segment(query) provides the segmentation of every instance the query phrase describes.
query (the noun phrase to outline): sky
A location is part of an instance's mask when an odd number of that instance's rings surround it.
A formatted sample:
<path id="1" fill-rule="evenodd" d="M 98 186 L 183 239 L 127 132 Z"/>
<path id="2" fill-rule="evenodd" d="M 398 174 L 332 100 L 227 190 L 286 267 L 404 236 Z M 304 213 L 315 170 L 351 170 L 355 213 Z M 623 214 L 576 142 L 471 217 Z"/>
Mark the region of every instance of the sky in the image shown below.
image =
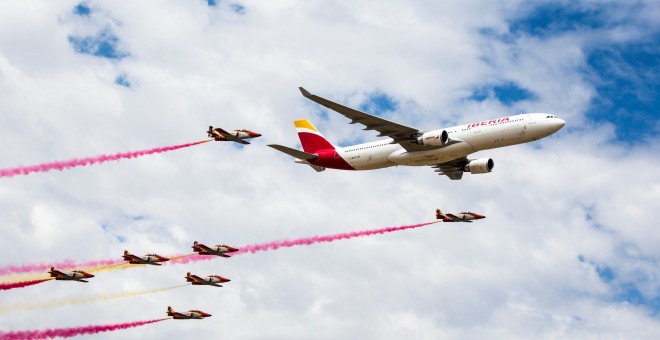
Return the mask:
<path id="1" fill-rule="evenodd" d="M 169 339 L 216 336 L 245 339 L 546 338 L 656 338 L 660 331 L 660 235 L 654 215 L 660 205 L 660 4 L 656 1 L 350 1 L 0 1 L 0 168 L 187 143 L 204 139 L 207 126 L 255 130 L 264 135 L 246 146 L 211 142 L 172 152 L 66 170 L 0 179 L 0 266 L 120 257 L 122 252 L 171 254 L 188 253 L 193 241 L 234 246 L 432 221 L 436 207 L 448 212 L 475 211 L 488 217 L 473 224 L 440 224 L 383 235 L 179 265 L 100 272 L 89 284 L 54 282 L 0 292 L 0 306 L 182 285 L 186 272 L 232 278 L 223 288 L 189 286 L 130 298 L 1 313 L 0 331 L 40 329 L 163 318 L 167 305 L 181 310 L 200 309 L 214 315 L 207 320 L 170 321 L 94 336 L 98 338 Z M 474 153 L 495 160 L 494 172 L 451 181 L 426 167 L 398 167 L 364 172 L 329 170 L 319 173 L 266 146 L 273 143 L 301 148 L 292 120 L 309 119 L 333 144 L 344 145 L 377 140 L 376 133 L 349 124 L 347 119 L 300 96 L 299 86 L 326 98 L 418 129 L 429 130 L 525 112 L 549 112 L 567 121 L 557 134 L 536 142 Z"/>

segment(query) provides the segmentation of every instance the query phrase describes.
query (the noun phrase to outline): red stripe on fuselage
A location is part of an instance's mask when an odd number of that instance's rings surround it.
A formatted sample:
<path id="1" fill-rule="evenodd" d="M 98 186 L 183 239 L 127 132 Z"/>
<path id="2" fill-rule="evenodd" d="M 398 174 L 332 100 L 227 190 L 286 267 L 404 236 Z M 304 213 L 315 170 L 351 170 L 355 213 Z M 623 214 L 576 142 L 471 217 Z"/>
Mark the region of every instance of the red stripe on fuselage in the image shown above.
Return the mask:
<path id="1" fill-rule="evenodd" d="M 335 149 L 327 149 L 323 150 L 319 150 L 313 154 L 317 154 L 319 158 L 315 161 L 310 163 L 314 165 L 320 166 L 333 169 L 348 170 L 356 170 L 352 166 L 345 161 L 342 157 L 338 155 Z"/>

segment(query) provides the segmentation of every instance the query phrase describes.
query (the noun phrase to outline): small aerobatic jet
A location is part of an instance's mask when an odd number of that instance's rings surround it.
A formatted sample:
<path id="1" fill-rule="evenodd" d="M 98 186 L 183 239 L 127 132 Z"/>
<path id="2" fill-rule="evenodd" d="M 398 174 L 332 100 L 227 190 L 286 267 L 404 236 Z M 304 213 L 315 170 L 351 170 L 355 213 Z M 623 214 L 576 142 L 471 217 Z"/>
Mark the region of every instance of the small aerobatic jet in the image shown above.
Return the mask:
<path id="1" fill-rule="evenodd" d="M 82 270 L 74 270 L 70 272 L 56 270 L 53 266 L 48 273 L 49 273 L 51 277 L 55 278 L 55 280 L 69 280 L 88 283 L 87 279 L 95 276 Z"/>
<path id="2" fill-rule="evenodd" d="M 243 144 L 251 144 L 248 142 L 244 140 L 246 139 L 260 137 L 262 134 L 245 129 L 235 130 L 228 132 L 220 128 L 214 128 L 211 126 L 209 126 L 209 130 L 207 131 L 208 137 L 214 138 L 215 141 L 231 141 Z"/>
<path id="3" fill-rule="evenodd" d="M 177 312 L 173 310 L 170 306 L 168 306 L 167 315 L 173 317 L 173 319 L 201 319 L 212 316 L 213 315 L 197 310 L 190 310 L 186 312 Z"/>
<path id="4" fill-rule="evenodd" d="M 194 251 L 199 253 L 199 255 L 214 255 L 224 257 L 231 257 L 225 253 L 237 252 L 240 249 L 232 247 L 225 245 L 217 245 L 211 248 L 203 244 L 201 244 L 195 241 L 192 247 Z"/>
<path id="5" fill-rule="evenodd" d="M 155 254 L 147 254 L 141 257 L 132 254 L 125 250 L 124 252 L 123 259 L 131 264 L 142 264 L 157 265 L 161 265 L 161 262 L 169 261 L 171 259 Z"/>
<path id="6" fill-rule="evenodd" d="M 188 272 L 186 277 L 186 281 L 191 283 L 193 285 L 206 285 L 220 287 L 224 287 L 220 284 L 222 283 L 228 282 L 232 280 L 216 275 L 210 275 L 205 278 L 202 278 L 189 272 Z"/>
<path id="7" fill-rule="evenodd" d="M 461 212 L 457 214 L 450 214 L 452 213 L 447 214 L 443 213 L 440 209 L 436 209 L 436 219 L 440 219 L 444 222 L 467 222 L 471 223 L 473 220 L 477 220 L 485 218 L 486 216 L 470 212 Z"/>

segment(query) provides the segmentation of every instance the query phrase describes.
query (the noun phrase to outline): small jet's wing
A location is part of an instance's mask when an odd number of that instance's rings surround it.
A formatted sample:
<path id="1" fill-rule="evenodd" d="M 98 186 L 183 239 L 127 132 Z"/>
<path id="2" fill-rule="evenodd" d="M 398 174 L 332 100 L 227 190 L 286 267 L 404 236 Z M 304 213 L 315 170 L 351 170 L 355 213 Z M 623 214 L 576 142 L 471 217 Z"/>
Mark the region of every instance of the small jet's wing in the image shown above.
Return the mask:
<path id="1" fill-rule="evenodd" d="M 250 143 L 243 140 L 244 139 L 239 138 L 235 135 L 228 132 L 220 128 L 215 128 L 214 131 L 215 131 L 220 135 L 226 139 L 232 141 L 237 142 L 243 144 L 250 144 Z"/>
<path id="2" fill-rule="evenodd" d="M 461 219 L 457 216 L 453 214 L 446 214 L 444 215 L 454 220 L 459 220 Z"/>
<path id="3" fill-rule="evenodd" d="M 199 244 L 198 246 L 203 252 L 208 253 L 212 252 L 213 250 L 207 246 L 202 244 Z"/>
<path id="4" fill-rule="evenodd" d="M 308 153 L 294 149 L 285 146 L 274 144 L 269 144 L 270 147 L 294 157 L 305 160 L 309 162 L 312 162 L 318 159 L 318 156 L 313 154 Z"/>
<path id="5" fill-rule="evenodd" d="M 439 175 L 445 175 L 452 180 L 459 180 L 462 178 L 464 171 L 464 166 L 468 163 L 468 159 L 466 157 L 462 157 L 451 161 L 436 164 L 432 166 Z"/>
<path id="6" fill-rule="evenodd" d="M 227 258 L 232 257 L 223 253 L 219 253 L 218 255 L 222 257 L 226 257 Z"/>
<path id="7" fill-rule="evenodd" d="M 190 278 L 193 282 L 201 283 L 200 282 L 202 283 L 206 280 L 204 280 L 200 277 L 196 275 L 191 275 Z"/>
<path id="8" fill-rule="evenodd" d="M 343 115 L 351 120 L 350 124 L 360 123 L 366 127 L 362 130 L 374 130 L 380 133 L 378 137 L 388 136 L 403 147 L 408 151 L 432 150 L 440 147 L 418 145 L 414 140 L 424 132 L 417 129 L 383 119 L 342 105 L 318 96 L 312 94 L 300 86 L 299 88 L 303 96 Z"/>

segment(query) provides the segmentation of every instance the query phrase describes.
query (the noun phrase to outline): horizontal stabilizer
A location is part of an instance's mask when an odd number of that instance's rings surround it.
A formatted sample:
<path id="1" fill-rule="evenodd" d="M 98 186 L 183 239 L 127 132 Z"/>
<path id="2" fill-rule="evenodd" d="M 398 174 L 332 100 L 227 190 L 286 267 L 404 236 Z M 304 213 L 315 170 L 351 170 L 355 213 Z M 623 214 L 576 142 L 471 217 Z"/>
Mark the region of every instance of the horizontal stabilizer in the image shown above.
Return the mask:
<path id="1" fill-rule="evenodd" d="M 270 147 L 294 157 L 305 160 L 311 162 L 312 162 L 318 159 L 318 156 L 313 154 L 308 153 L 287 147 L 281 145 L 273 144 L 269 144 Z"/>

